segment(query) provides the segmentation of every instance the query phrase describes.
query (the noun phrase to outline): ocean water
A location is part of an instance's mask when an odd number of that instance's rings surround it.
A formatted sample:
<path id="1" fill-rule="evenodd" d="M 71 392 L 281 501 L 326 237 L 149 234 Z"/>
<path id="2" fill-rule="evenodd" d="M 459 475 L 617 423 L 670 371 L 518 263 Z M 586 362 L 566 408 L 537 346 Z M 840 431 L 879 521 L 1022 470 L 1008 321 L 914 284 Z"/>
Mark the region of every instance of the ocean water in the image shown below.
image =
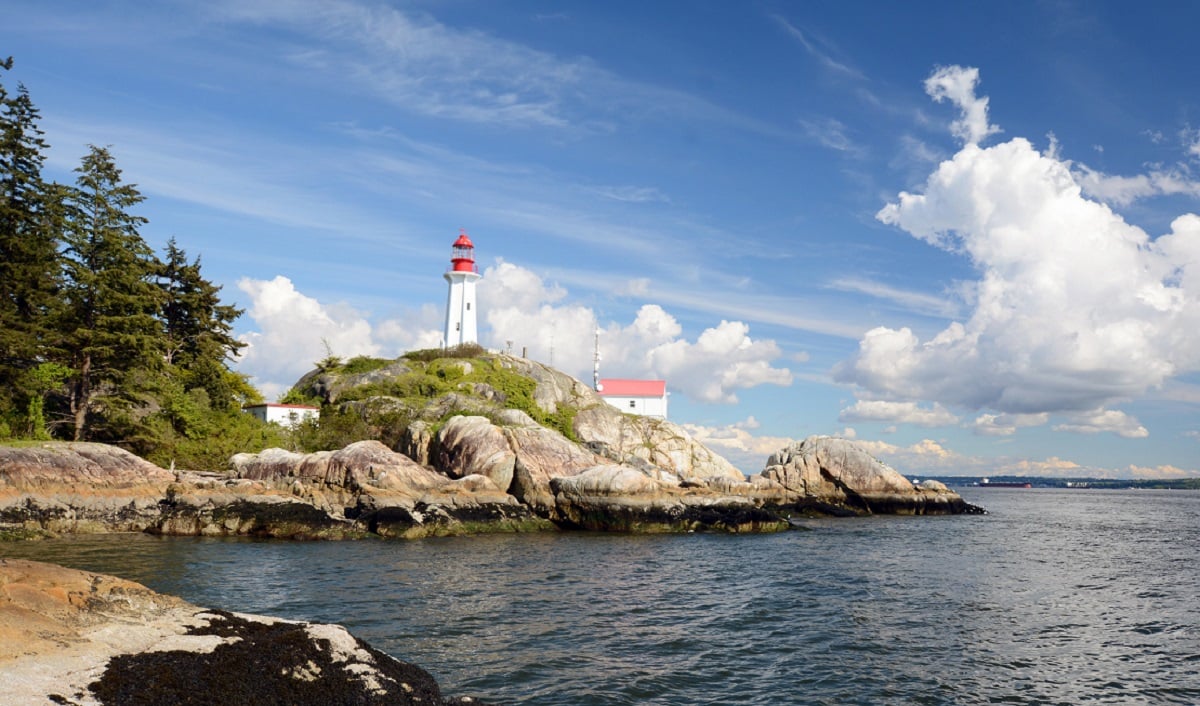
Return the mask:
<path id="1" fill-rule="evenodd" d="M 1200 492 L 1184 491 L 963 489 L 964 497 L 990 510 L 986 516 L 810 520 L 805 531 L 759 536 L 706 535 L 642 536 L 573 533 L 330 543 L 171 538 L 131 535 L 67 538 L 40 543 L 0 544 L 0 555 L 40 559 L 119 575 L 206 606 L 345 625 L 377 648 L 431 670 L 449 695 L 474 695 L 500 703 L 574 706 L 633 704 L 1198 704 L 1200 695 Z"/>

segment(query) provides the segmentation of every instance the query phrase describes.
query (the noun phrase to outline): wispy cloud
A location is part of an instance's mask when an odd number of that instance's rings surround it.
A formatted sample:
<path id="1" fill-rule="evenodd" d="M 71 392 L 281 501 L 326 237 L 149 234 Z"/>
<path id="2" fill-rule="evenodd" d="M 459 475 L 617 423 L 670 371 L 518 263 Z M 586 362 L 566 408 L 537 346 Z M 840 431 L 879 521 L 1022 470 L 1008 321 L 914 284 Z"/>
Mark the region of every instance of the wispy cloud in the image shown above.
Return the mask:
<path id="1" fill-rule="evenodd" d="M 797 27 L 781 16 L 772 14 L 772 19 L 790 36 L 794 39 L 822 66 L 833 73 L 856 79 L 864 79 L 862 72 L 844 63 L 834 59 L 828 52 L 818 47 L 816 42 Z"/>
<path id="2" fill-rule="evenodd" d="M 833 280 L 826 287 L 840 291 L 859 293 L 893 302 L 903 308 L 918 313 L 946 318 L 952 318 L 960 313 L 959 304 L 946 298 L 925 293 L 902 289 L 869 279 L 858 277 L 844 277 Z"/>
<path id="3" fill-rule="evenodd" d="M 833 118 L 826 118 L 815 120 L 798 120 L 798 123 L 808 137 L 825 147 L 859 158 L 865 156 L 867 148 L 848 137 L 848 127 L 840 121 Z"/>

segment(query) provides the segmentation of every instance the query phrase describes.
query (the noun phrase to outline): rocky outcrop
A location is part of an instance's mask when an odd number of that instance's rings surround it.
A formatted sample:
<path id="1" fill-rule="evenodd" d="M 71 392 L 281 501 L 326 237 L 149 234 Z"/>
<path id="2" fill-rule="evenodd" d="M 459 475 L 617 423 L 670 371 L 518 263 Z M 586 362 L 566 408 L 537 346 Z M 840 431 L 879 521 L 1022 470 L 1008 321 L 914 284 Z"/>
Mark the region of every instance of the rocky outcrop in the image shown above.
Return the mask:
<path id="1" fill-rule="evenodd" d="M 0 448 L 0 525 L 28 525 L 56 533 L 82 533 L 100 531 L 141 531 L 158 517 L 158 503 L 175 478 L 174 474 L 121 449 L 101 444 L 60 442 L 33 446 Z"/>
<path id="2" fill-rule="evenodd" d="M 5 704 L 89 704 L 133 706 L 179 703 L 204 704 L 277 703 L 321 705 L 335 703 L 440 706 L 462 706 L 483 703 L 470 698 L 444 699 L 435 680 L 423 668 L 394 659 L 357 639 L 341 626 L 298 622 L 205 609 L 118 578 L 31 561 L 0 559 L 0 680 Z"/>
<path id="3" fill-rule="evenodd" d="M 334 452 L 298 454 L 279 449 L 235 456 L 233 473 L 169 472 L 113 447 L 52 442 L 29 448 L 0 447 L 0 531 L 67 533 L 118 531 L 143 531 L 160 534 L 209 536 L 242 535 L 297 539 L 343 539 L 373 534 L 410 537 L 484 532 L 550 529 L 553 525 L 479 474 L 453 479 L 420 465 L 374 441 L 364 441 Z"/>
<path id="4" fill-rule="evenodd" d="M 689 488 L 656 479 L 628 466 L 606 465 L 595 467 L 574 476 L 555 478 L 550 482 L 555 496 L 555 510 L 560 522 L 579 529 L 652 533 L 706 531 L 742 532 L 767 532 L 788 529 L 787 518 L 765 508 L 749 496 L 713 491 L 702 485 Z"/>
<path id="5" fill-rule="evenodd" d="M 338 451 L 301 454 L 275 449 L 233 457 L 231 474 L 166 471 L 119 450 L 101 446 L 53 443 L 27 448 L 0 447 L 0 532 L 142 531 L 178 535 L 245 535 L 300 539 L 339 539 L 375 535 L 394 537 L 532 531 L 563 527 L 593 530 L 654 532 L 710 530 L 736 532 L 783 530 L 796 515 L 951 514 L 980 512 L 942 484 L 930 481 L 917 486 L 849 440 L 818 436 L 792 443 L 771 456 L 764 471 L 753 477 L 718 475 L 691 477 L 636 459 L 620 464 L 533 422 L 526 414 L 511 409 L 496 420 L 466 416 L 452 417 L 437 435 L 436 471 L 374 441 L 358 442 Z"/>
<path id="6" fill-rule="evenodd" d="M 852 440 L 823 436 L 812 436 L 801 442 L 793 442 L 770 456 L 760 477 L 778 484 L 784 492 L 782 505 L 808 508 L 841 507 L 862 514 L 958 514 L 976 510 L 941 483 L 928 483 L 916 488 L 901 474 L 873 457 Z"/>
<path id="7" fill-rule="evenodd" d="M 624 414 L 606 403 L 601 403 L 578 412 L 574 422 L 574 429 L 578 438 L 614 462 L 630 464 L 641 463 L 685 479 L 700 479 L 714 477 L 725 477 L 737 480 L 743 479 L 744 474 L 725 459 L 693 439 L 683 428 L 665 420 Z"/>

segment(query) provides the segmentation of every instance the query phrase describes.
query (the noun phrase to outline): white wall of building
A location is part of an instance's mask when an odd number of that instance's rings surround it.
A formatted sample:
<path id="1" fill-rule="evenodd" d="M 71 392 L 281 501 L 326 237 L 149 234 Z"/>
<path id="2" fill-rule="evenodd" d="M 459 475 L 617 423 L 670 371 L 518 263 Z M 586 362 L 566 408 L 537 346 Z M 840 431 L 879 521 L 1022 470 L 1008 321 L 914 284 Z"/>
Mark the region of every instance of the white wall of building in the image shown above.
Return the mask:
<path id="1" fill-rule="evenodd" d="M 655 417 L 666 419 L 668 410 L 667 397 L 617 396 L 604 395 L 603 399 L 608 403 L 621 411 L 632 414 Z"/>
<path id="2" fill-rule="evenodd" d="M 276 423 L 289 428 L 293 428 L 302 422 L 309 419 L 315 420 L 319 419 L 320 408 L 316 407 L 300 405 L 271 404 L 245 406 L 244 410 L 262 421 L 270 423 Z"/>

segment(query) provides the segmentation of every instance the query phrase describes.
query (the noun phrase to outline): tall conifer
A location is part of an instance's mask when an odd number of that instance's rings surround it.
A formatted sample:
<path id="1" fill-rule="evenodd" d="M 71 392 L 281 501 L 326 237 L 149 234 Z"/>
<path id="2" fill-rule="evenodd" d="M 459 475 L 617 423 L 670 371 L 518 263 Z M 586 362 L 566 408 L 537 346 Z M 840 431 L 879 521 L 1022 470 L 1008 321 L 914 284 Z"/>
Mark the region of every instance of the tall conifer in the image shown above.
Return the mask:
<path id="1" fill-rule="evenodd" d="M 56 337 L 49 327 L 49 314 L 56 304 L 60 273 L 58 230 L 51 201 L 53 192 L 42 180 L 41 171 L 47 145 L 38 126 L 39 113 L 24 86 L 19 84 L 16 93 L 11 95 L 0 82 L 0 420 L 29 403 L 19 398 L 43 394 L 31 375 L 34 368 L 43 362 Z M 11 57 L 0 62 L 0 69 L 10 71 L 14 63 Z"/>
<path id="2" fill-rule="evenodd" d="M 107 148 L 92 146 L 76 171 L 78 178 L 68 197 L 65 259 L 67 307 L 63 321 L 63 332 L 73 374 L 69 400 L 76 440 L 105 437 L 91 433 L 92 412 L 103 412 L 101 419 L 117 414 L 138 401 L 161 367 L 164 351 L 157 315 L 163 295 L 153 280 L 161 265 L 138 231 L 147 220 L 129 212 L 144 199 L 134 185 L 121 183 L 121 174 Z"/>
<path id="3" fill-rule="evenodd" d="M 166 255 L 157 279 L 165 295 L 161 315 L 167 364 L 177 370 L 186 389 L 200 388 L 205 390 L 213 407 L 219 409 L 235 408 L 246 387 L 244 381 L 234 380 L 227 366 L 229 359 L 237 354 L 245 345 L 231 335 L 233 323 L 243 311 L 231 305 L 223 305 L 218 297 L 221 288 L 202 276 L 199 256 L 191 262 L 173 238 L 167 244 Z"/>

